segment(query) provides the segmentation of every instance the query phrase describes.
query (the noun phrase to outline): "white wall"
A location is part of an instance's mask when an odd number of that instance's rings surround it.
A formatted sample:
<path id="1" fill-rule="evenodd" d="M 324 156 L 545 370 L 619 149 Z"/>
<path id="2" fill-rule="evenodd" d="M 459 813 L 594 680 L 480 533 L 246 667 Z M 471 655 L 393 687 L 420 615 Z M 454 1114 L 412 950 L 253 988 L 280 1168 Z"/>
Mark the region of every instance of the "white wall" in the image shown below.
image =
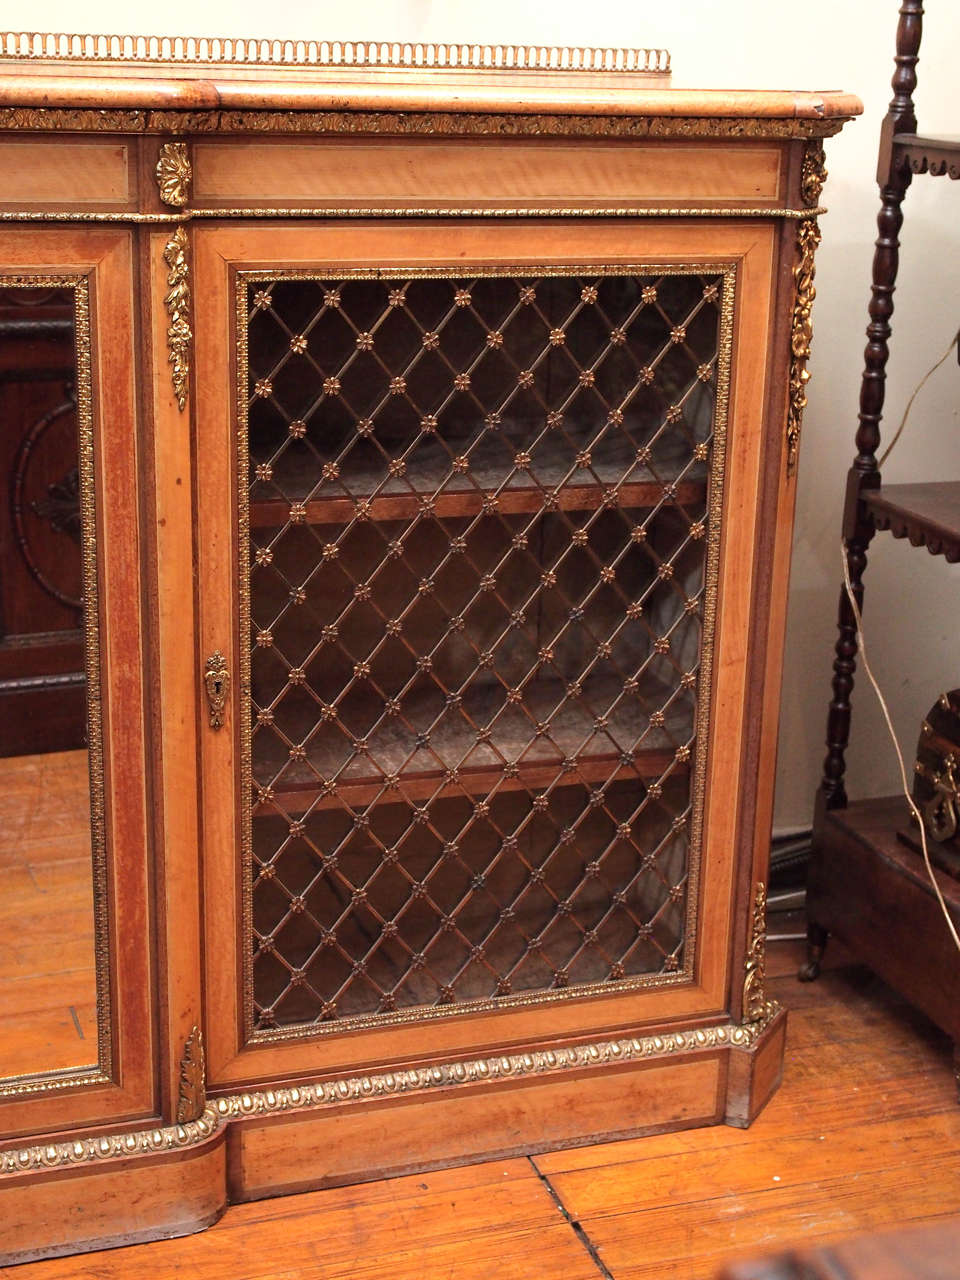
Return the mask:
<path id="1" fill-rule="evenodd" d="M 619 0 L 371 0 L 366 4 L 299 5 L 289 0 L 209 0 L 205 6 L 180 0 L 133 9 L 118 0 L 91 0 L 79 10 L 73 0 L 48 0 L 29 10 L 7 3 L 0 12 L 0 26 L 56 31 L 465 41 L 522 43 L 666 46 L 673 54 L 674 84 L 694 87 L 843 88 L 862 96 L 866 114 L 826 146 L 830 180 L 818 267 L 811 380 L 802 447 L 783 700 L 776 822 L 781 828 L 808 825 L 820 767 L 839 575 L 839 521 L 843 479 L 852 454 L 877 200 L 874 176 L 879 126 L 889 95 L 897 0 L 806 0 L 804 6 L 761 0 L 694 0 L 668 5 Z M 960 684 L 956 645 L 958 570 L 883 535 L 876 542 L 867 581 L 866 624 L 873 662 L 909 758 L 922 717 L 941 690 Z M 908 197 L 888 399 L 888 421 L 896 424 L 911 391 L 960 325 L 960 255 L 953 251 L 960 189 L 945 179 L 920 178 Z M 959 478 L 960 373 L 952 359 L 926 388 L 914 411 L 906 438 L 887 466 L 887 479 Z M 918 103 L 921 129 L 959 133 L 955 79 L 960 49 L 960 11 L 940 0 L 929 7 Z M 855 697 L 854 746 L 850 754 L 850 793 L 876 794 L 896 787 L 895 764 L 869 690 L 861 682 Z"/>

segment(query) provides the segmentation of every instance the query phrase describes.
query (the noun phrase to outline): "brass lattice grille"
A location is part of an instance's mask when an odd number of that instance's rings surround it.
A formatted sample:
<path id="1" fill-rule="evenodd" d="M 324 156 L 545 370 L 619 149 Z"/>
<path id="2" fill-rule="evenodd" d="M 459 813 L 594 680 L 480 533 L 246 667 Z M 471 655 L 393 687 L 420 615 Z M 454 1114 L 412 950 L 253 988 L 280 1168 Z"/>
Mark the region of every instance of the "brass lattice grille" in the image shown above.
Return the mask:
<path id="1" fill-rule="evenodd" d="M 724 274 L 671 269 L 616 275 L 598 271 L 540 276 L 246 276 L 239 285 L 245 406 L 241 469 L 251 542 L 241 551 L 249 577 L 248 678 L 243 681 L 248 737 L 252 1032 L 264 1034 L 347 1018 L 365 1018 L 681 973 L 689 958 L 698 731 L 708 554 L 716 543 L 716 412 L 724 358 L 721 317 L 731 287 Z"/>

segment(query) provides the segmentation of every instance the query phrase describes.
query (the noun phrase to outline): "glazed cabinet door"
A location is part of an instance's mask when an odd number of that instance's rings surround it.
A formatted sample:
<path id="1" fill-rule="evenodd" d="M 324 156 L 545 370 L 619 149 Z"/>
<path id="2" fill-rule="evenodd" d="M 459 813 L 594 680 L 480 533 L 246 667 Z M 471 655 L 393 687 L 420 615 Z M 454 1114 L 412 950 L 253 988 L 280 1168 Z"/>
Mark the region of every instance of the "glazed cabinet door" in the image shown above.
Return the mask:
<path id="1" fill-rule="evenodd" d="M 194 229 L 198 526 L 205 971 L 209 1087 L 227 1092 L 244 1083 L 353 1070 L 739 1019 L 752 843 L 742 778 L 751 682 L 763 683 L 750 646 L 771 323 L 780 240 L 775 226 L 724 220 L 549 221 L 526 220 Z"/>
<path id="2" fill-rule="evenodd" d="M 0 971 L 0 1141 L 25 1134 L 63 1131 L 155 1113 L 146 812 L 137 414 L 134 367 L 134 244 L 129 230 L 78 228 L 0 230 L 0 400 L 4 493 L 0 522 L 0 901 L 4 919 Z"/>

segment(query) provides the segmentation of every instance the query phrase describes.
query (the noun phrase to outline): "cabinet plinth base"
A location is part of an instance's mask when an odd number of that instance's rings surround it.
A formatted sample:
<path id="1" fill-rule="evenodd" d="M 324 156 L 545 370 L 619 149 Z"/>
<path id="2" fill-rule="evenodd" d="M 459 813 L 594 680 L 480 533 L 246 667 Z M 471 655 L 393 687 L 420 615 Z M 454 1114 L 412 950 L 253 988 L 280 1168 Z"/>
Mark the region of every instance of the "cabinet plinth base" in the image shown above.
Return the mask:
<path id="1" fill-rule="evenodd" d="M 501 1066 L 501 1073 L 475 1071 L 468 1062 L 462 1082 L 422 1083 L 365 1101 L 307 1107 L 288 1113 L 241 1117 L 231 1126 L 228 1144 L 229 1195 L 231 1202 L 415 1173 L 482 1160 L 502 1158 L 724 1122 L 744 1127 L 755 1118 L 780 1081 L 786 1013 L 773 1005 L 761 1024 L 711 1027 L 564 1050 L 531 1052 L 488 1061 L 487 1067 Z"/>
<path id="2" fill-rule="evenodd" d="M 42 1153 L 40 1166 L 13 1173 L 0 1172 L 0 1200 L 4 1224 L 0 1266 L 186 1235 L 200 1231 L 217 1221 L 226 1207 L 226 1130 L 208 1112 L 207 1124 L 160 1129 L 94 1140 L 94 1146 L 139 1148 L 139 1154 L 62 1159 L 64 1149 L 74 1149 L 73 1143 L 26 1149 L 17 1155 Z"/>
<path id="3" fill-rule="evenodd" d="M 215 1098 L 197 1123 L 0 1153 L 0 1194 L 5 1220 L 5 1248 L 0 1265 L 185 1234 L 211 1226 L 228 1203 L 418 1172 L 477 1161 L 724 1122 L 744 1127 L 754 1119 L 780 1081 L 786 1013 L 771 1003 L 760 1023 L 716 1025 L 560 1048 L 532 1048 L 520 1053 Z"/>

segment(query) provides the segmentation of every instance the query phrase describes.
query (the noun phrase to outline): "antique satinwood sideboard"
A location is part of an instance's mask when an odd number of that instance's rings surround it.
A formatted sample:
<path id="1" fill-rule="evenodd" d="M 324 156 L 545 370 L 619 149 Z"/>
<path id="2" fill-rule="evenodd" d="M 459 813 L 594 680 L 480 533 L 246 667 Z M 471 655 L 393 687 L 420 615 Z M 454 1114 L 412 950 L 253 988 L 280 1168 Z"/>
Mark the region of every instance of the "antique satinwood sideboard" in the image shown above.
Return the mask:
<path id="1" fill-rule="evenodd" d="M 52 707 L 68 727 L 58 736 L 0 734 L 4 940 L 0 964 L 0 1254 L 13 1260 L 198 1230 L 230 1202 L 551 1146 L 755 1116 L 780 1079 L 785 1016 L 764 994 L 764 905 L 785 596 L 826 138 L 861 109 L 847 94 L 675 91 L 664 52 L 142 40 L 0 36 L 0 393 L 21 408 L 4 423 L 17 495 L 0 549 L 38 593 L 69 579 L 72 604 L 50 642 L 3 630 L 0 695 L 26 725 Z"/>

